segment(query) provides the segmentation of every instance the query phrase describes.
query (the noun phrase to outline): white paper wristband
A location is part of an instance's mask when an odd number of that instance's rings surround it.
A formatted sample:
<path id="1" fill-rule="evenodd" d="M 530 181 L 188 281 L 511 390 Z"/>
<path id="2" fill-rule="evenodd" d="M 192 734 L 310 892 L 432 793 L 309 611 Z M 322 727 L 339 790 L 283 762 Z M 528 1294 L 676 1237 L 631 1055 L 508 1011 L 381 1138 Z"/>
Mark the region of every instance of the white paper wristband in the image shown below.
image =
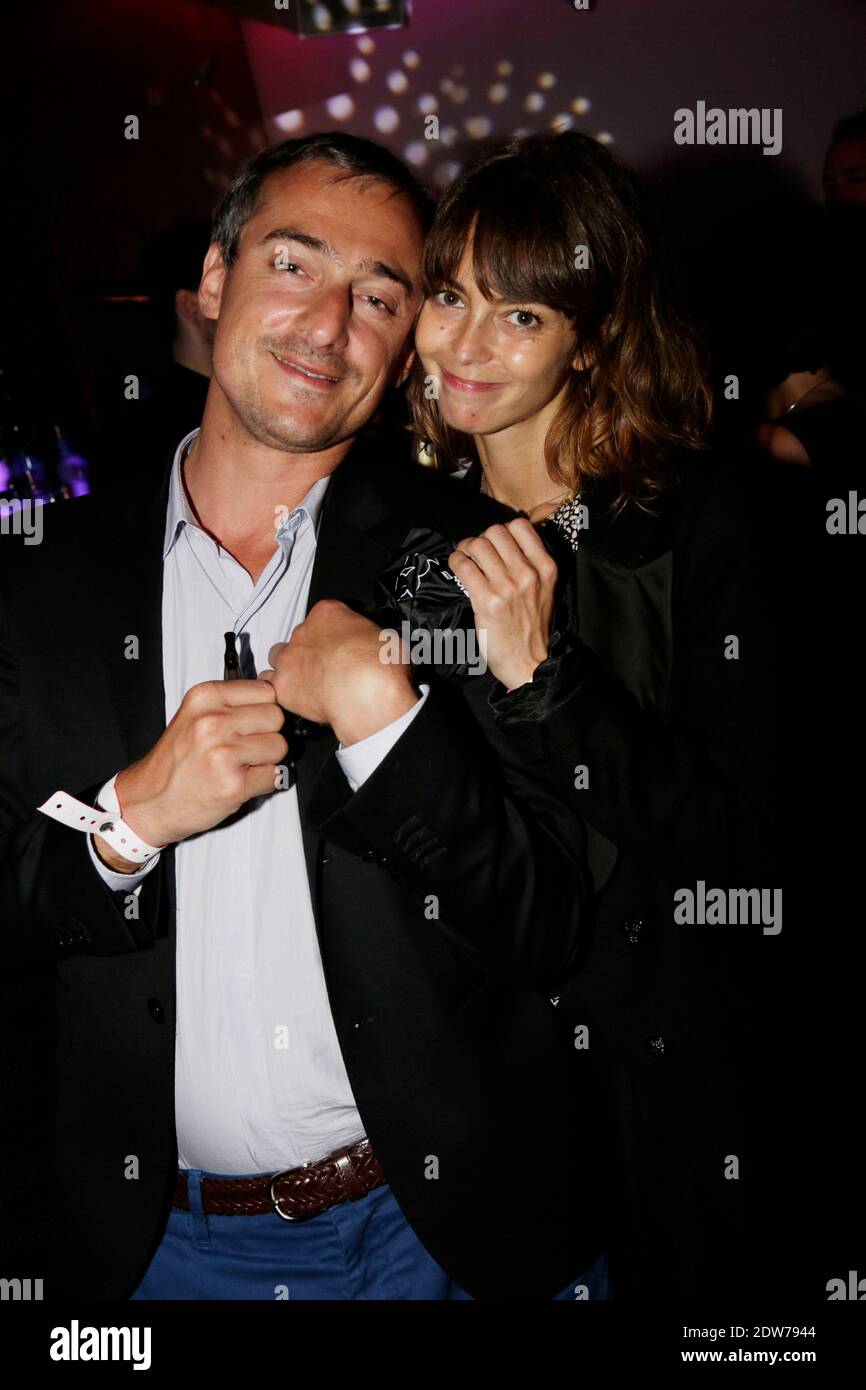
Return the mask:
<path id="1" fill-rule="evenodd" d="M 129 861 L 144 863 L 160 852 L 161 848 L 150 845 L 134 832 L 117 813 L 88 806 L 62 790 L 58 790 L 36 809 L 69 828 L 101 836 L 120 856 Z"/>

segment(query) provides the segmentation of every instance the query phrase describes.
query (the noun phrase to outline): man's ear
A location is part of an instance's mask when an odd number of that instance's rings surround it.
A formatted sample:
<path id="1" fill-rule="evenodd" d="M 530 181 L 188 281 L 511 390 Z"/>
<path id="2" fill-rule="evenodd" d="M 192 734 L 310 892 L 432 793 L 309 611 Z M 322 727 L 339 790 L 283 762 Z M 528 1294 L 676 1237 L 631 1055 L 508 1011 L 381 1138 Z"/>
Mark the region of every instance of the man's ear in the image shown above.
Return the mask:
<path id="1" fill-rule="evenodd" d="M 203 318 L 214 320 L 218 319 L 220 311 L 222 294 L 225 278 L 227 272 L 221 247 L 216 243 L 211 243 L 205 257 L 202 276 L 197 295 L 199 310 Z"/>
<path id="2" fill-rule="evenodd" d="M 406 357 L 395 381 L 395 386 L 398 388 L 403 386 L 407 379 L 415 362 L 416 354 L 415 348 L 413 346 L 409 351 Z"/>
<path id="3" fill-rule="evenodd" d="M 199 304 L 198 292 L 190 289 L 178 289 L 175 294 L 175 310 L 178 317 L 186 322 L 197 325 L 201 324 L 202 316 Z"/>

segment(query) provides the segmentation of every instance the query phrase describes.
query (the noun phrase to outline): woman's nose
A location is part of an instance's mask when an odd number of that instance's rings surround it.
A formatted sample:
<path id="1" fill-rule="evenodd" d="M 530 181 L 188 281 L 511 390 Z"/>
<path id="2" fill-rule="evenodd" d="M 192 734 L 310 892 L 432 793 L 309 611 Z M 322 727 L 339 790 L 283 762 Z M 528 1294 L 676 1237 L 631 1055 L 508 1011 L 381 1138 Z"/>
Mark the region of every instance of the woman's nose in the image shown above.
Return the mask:
<path id="1" fill-rule="evenodd" d="M 456 359 L 467 366 L 471 363 L 489 360 L 490 354 L 483 325 L 476 323 L 464 325 L 452 343 L 452 350 Z"/>

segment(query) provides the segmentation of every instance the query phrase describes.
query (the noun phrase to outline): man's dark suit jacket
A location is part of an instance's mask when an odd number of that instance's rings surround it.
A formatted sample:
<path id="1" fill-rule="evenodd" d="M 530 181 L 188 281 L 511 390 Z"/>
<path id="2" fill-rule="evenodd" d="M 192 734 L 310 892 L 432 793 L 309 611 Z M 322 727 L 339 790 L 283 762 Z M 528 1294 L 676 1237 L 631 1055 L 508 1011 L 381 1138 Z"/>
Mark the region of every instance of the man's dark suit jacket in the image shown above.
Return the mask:
<path id="1" fill-rule="evenodd" d="M 296 760 L 300 811 L 316 920 L 330 1002 L 348 1074 L 369 1137 L 402 1210 L 434 1258 L 475 1298 L 550 1298 L 603 1249 L 604 1158 L 589 1061 L 578 1069 L 550 997 L 581 957 L 591 895 L 582 825 L 497 733 L 487 703 L 491 685 L 486 675 L 458 685 L 435 681 L 425 708 L 371 778 L 353 795 L 338 765 L 331 733 L 305 740 Z M 7 964 L 50 962 L 54 981 L 54 1087 L 46 1185 L 52 1253 L 46 1295 L 125 1299 L 139 1282 L 164 1232 L 176 1166 L 173 1090 L 175 999 L 173 851 L 168 849 L 142 887 L 138 919 L 94 872 L 83 837 L 36 812 L 35 806 L 60 787 L 92 805 L 103 781 L 150 750 L 165 727 L 161 618 L 162 552 L 169 466 L 138 495 L 94 496 L 50 511 L 39 547 L 9 537 L 0 548 L 0 911 Z M 494 518 L 493 504 L 413 465 L 379 467 L 358 444 L 334 474 L 324 506 L 309 602 L 336 597 L 362 610 L 375 602 L 375 577 L 413 527 L 424 524 L 455 539 L 478 532 Z M 127 659 L 129 636 L 139 638 L 139 659 Z M 134 1154 L 139 1176 L 127 1177 Z"/>

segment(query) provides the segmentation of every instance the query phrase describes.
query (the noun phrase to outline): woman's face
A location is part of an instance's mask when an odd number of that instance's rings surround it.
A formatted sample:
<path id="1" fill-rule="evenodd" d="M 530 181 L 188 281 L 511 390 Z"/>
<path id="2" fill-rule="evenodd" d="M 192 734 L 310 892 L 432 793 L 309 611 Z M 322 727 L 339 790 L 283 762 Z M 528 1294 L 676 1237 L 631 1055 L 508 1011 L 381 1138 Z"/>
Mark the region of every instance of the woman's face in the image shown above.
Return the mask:
<path id="1" fill-rule="evenodd" d="M 472 269 L 472 245 L 467 246 L 454 281 L 426 299 L 416 327 L 416 347 L 425 373 L 437 382 L 439 404 L 446 425 L 475 436 L 493 434 L 539 415 L 549 406 L 554 414 L 572 368 L 581 365 L 574 328 L 564 314 L 541 303 L 488 300 L 479 291 Z"/>

